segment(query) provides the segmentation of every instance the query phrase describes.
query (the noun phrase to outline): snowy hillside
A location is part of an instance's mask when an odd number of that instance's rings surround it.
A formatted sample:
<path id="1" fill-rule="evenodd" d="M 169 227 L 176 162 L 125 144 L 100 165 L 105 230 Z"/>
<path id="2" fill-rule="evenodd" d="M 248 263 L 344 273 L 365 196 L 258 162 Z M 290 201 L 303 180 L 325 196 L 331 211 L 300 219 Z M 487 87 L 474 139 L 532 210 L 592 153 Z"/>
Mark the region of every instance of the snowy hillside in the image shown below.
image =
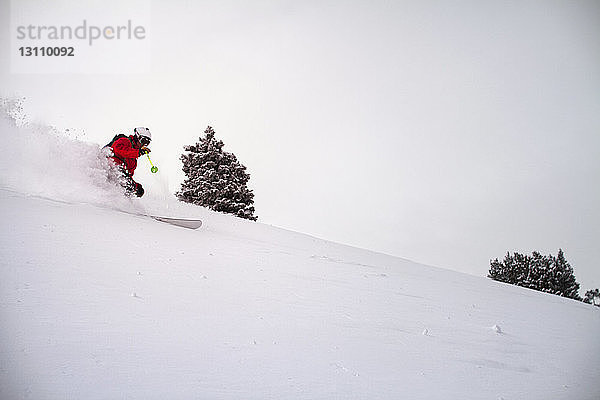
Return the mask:
<path id="1" fill-rule="evenodd" d="M 95 146 L 2 122 L 2 139 L 16 150 L 2 160 L 0 207 L 3 226 L 0 237 L 0 399 L 543 399 L 600 399 L 600 310 L 586 304 L 346 246 L 184 205 L 164 196 L 126 200 L 102 178 L 105 166 Z M 135 211 L 202 217 L 204 224 L 198 231 L 180 228 L 137 215 Z"/>
<path id="2" fill-rule="evenodd" d="M 3 229 L 1 239 L 1 342 L 0 399 L 83 399 L 291 399 L 371 398 L 376 399 L 597 399 L 600 313 L 591 306 L 568 300 L 331 243 L 270 227 L 213 215 L 199 232 L 176 227 L 148 219 L 84 204 L 77 205 L 30 197 L 4 190 L 0 192 Z"/>

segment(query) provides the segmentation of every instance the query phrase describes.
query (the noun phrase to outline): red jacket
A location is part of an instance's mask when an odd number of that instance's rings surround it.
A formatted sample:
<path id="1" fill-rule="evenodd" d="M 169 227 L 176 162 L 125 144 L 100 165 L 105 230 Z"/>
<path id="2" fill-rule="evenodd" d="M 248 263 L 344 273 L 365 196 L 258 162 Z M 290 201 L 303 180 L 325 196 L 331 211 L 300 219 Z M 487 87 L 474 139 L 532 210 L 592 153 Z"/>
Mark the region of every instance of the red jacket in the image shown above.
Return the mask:
<path id="1" fill-rule="evenodd" d="M 119 165 L 123 165 L 125 168 L 129 176 L 133 176 L 135 170 L 137 166 L 137 158 L 141 155 L 139 146 L 132 136 L 127 137 L 122 137 L 116 140 L 111 146 L 114 156 L 110 157 Z"/>

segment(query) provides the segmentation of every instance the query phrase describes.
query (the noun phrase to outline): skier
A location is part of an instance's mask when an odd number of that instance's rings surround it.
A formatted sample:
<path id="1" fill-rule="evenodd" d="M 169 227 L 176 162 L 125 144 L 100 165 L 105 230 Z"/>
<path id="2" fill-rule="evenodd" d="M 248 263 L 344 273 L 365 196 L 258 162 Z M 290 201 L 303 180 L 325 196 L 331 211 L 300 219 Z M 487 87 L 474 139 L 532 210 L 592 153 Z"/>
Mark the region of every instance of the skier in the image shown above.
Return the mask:
<path id="1" fill-rule="evenodd" d="M 121 183 L 125 189 L 125 193 L 128 197 L 134 194 L 138 197 L 142 197 L 144 193 L 143 186 L 132 178 L 137 165 L 137 158 L 151 152 L 147 146 L 151 143 L 151 134 L 148 128 L 142 127 L 138 127 L 134 129 L 134 134 L 129 136 L 122 134 L 117 134 L 105 147 L 110 147 L 113 153 L 109 157 L 119 168 L 123 175 Z"/>

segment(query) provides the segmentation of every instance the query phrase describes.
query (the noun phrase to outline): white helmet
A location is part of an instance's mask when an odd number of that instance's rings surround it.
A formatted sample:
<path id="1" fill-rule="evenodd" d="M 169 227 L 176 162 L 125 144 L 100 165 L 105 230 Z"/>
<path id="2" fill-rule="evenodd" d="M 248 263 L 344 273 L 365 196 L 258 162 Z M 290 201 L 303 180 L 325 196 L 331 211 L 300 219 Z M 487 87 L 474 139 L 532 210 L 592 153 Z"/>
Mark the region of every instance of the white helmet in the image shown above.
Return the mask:
<path id="1" fill-rule="evenodd" d="M 151 133 L 149 129 L 144 127 L 138 127 L 134 129 L 134 136 L 144 145 L 148 145 L 150 142 L 152 138 Z"/>

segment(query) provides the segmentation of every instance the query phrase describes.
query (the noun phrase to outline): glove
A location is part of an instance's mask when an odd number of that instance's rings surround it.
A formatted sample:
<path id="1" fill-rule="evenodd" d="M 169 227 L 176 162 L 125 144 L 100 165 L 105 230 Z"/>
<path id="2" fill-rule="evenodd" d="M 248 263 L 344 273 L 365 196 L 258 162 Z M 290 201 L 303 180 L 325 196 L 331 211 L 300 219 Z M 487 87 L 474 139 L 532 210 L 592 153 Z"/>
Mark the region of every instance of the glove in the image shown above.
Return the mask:
<path id="1" fill-rule="evenodd" d="M 136 191 L 135 193 L 137 197 L 141 197 L 143 196 L 145 192 L 141 184 L 137 183 L 136 184 Z"/>
<path id="2" fill-rule="evenodd" d="M 150 153 L 151 150 L 148 147 L 144 146 L 140 148 L 139 153 L 140 151 L 140 156 L 142 156 L 142 155 Z"/>

